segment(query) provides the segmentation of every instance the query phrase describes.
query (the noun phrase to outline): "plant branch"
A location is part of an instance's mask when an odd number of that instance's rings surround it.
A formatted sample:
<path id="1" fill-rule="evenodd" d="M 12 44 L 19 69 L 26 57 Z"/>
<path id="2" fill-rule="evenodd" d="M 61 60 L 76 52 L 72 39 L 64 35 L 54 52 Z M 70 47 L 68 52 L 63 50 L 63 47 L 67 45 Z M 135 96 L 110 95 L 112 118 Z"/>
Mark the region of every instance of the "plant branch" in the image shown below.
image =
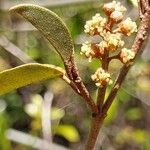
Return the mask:
<path id="1" fill-rule="evenodd" d="M 119 54 L 109 57 L 108 60 L 109 62 L 114 59 L 119 59 L 120 61 L 120 52 Z"/>
<path id="2" fill-rule="evenodd" d="M 138 32 L 132 47 L 132 51 L 134 51 L 136 55 L 135 59 L 140 54 L 142 53 L 142 45 L 146 39 L 147 36 L 146 35 L 148 28 L 150 24 L 150 6 L 149 8 L 144 14 L 141 21 L 140 28 L 139 26 Z M 107 112 L 111 105 L 114 99 L 117 94 L 117 93 L 121 86 L 127 74 L 131 67 L 131 65 L 124 65 L 121 70 L 115 84 L 110 93 L 103 107 L 103 113 L 106 114 L 107 114 Z"/>
<path id="3" fill-rule="evenodd" d="M 86 147 L 86 150 L 93 150 L 94 147 L 99 133 L 99 131 L 102 126 L 104 120 L 106 116 L 100 116 L 102 117 L 97 116 L 92 118 L 92 123 L 90 131 L 89 136 Z"/>
<path id="4" fill-rule="evenodd" d="M 128 66 L 124 65 L 120 71 L 120 73 L 116 82 L 109 95 L 108 98 L 107 98 L 105 103 L 104 103 L 102 112 L 107 115 L 107 112 L 111 105 L 113 101 L 117 94 L 117 93 L 121 86 L 129 70 L 131 66 Z"/>
<path id="5" fill-rule="evenodd" d="M 143 11 L 141 6 L 141 2 L 142 1 L 138 0 L 138 4 L 139 12 L 140 19 L 142 19 L 143 15 Z"/>
<path id="6" fill-rule="evenodd" d="M 71 85 L 71 87 L 77 94 L 81 95 L 80 91 L 78 89 L 75 85 L 68 77 L 64 75 L 62 78 L 70 87 Z"/>
<path id="7" fill-rule="evenodd" d="M 97 101 L 97 105 L 99 109 L 101 115 L 102 110 L 103 102 L 104 104 L 105 95 L 107 87 L 107 85 L 103 85 L 105 86 L 99 88 L 98 91 Z M 105 69 L 103 70 L 108 71 L 108 67 L 109 63 L 108 59 L 109 55 L 109 51 L 105 50 L 104 53 L 104 57 L 102 59 L 102 69 Z"/>
<path id="8" fill-rule="evenodd" d="M 98 114 L 98 109 L 94 101 L 90 95 L 89 91 L 87 89 L 82 81 L 81 76 L 80 78 L 78 70 L 75 64 L 73 65 L 72 74 L 74 79 L 73 80 L 75 84 L 78 88 L 82 96 L 88 105 L 92 112 L 92 113 L 97 114 Z"/>
<path id="9" fill-rule="evenodd" d="M 149 8 L 150 3 L 149 0 L 138 0 L 139 10 L 140 14 L 140 18 L 142 18 L 144 14 Z"/>
<path id="10" fill-rule="evenodd" d="M 102 107 L 105 99 L 105 95 L 107 87 L 107 84 L 105 85 L 104 86 L 99 88 L 98 91 L 97 101 L 97 105 L 99 110 L 100 115 L 102 111 Z M 101 61 L 102 61 L 102 69 L 106 71 L 107 72 L 108 71 L 109 59 L 109 50 L 105 49 L 104 52 L 104 54 Z M 113 26 L 114 25 L 112 20 L 109 18 L 108 19 L 107 24 L 105 28 L 107 31 L 111 31 Z"/>
<path id="11" fill-rule="evenodd" d="M 82 81 L 80 75 L 79 77 L 79 73 L 78 70 L 74 61 L 74 60 L 73 56 L 69 62 L 65 62 L 64 64 L 65 64 L 66 71 L 69 78 L 71 82 L 70 82 L 71 84 L 70 85 L 76 93 L 78 93 L 85 101 L 93 114 L 98 114 L 98 109 L 94 101 L 91 97 L 89 92 Z"/>

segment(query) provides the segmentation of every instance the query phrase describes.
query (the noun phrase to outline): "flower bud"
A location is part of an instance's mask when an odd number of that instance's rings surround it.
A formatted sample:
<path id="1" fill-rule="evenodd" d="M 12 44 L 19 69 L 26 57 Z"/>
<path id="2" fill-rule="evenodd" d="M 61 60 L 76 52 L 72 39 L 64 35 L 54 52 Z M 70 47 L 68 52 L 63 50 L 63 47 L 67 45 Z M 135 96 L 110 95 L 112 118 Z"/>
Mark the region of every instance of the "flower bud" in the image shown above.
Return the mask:
<path id="1" fill-rule="evenodd" d="M 108 4 L 104 4 L 103 9 L 106 14 L 106 15 L 110 16 L 110 15 L 114 10 L 115 12 L 115 7 L 114 3 L 106 3 Z"/>
<path id="2" fill-rule="evenodd" d="M 122 13 L 126 11 L 126 8 L 123 6 L 122 6 L 120 2 L 112 1 L 112 2 L 105 4 L 104 3 L 103 10 L 105 11 L 106 15 L 110 16 L 112 12 L 113 13 L 115 11 L 117 11 L 122 12 Z"/>
<path id="3" fill-rule="evenodd" d="M 101 87 L 105 86 L 107 84 L 112 84 L 112 82 L 110 74 L 101 68 L 97 69 L 97 71 L 95 72 L 96 73 L 91 76 L 92 80 L 96 82 L 96 86 Z"/>
<path id="4" fill-rule="evenodd" d="M 93 57 L 94 58 L 98 57 L 98 59 L 101 55 L 99 48 L 96 43 L 95 45 L 94 43 L 92 44 L 88 42 L 86 42 L 82 44 L 81 50 L 80 54 L 83 55 L 84 54 L 89 60 L 90 63 Z"/>
<path id="5" fill-rule="evenodd" d="M 119 24 L 119 28 L 120 32 L 122 32 L 124 35 L 129 36 L 134 32 L 137 32 L 137 27 L 136 23 L 131 20 L 131 18 L 127 18 L 127 19 Z"/>
<path id="6" fill-rule="evenodd" d="M 110 18 L 114 23 L 118 24 L 119 23 L 123 20 L 123 16 L 122 12 L 117 11 L 113 11 L 115 12 L 111 13 Z"/>
<path id="7" fill-rule="evenodd" d="M 118 48 L 123 46 L 124 44 L 124 42 L 121 38 L 121 34 L 119 33 L 112 33 L 108 32 L 104 34 L 104 41 L 101 41 L 98 46 L 103 49 L 106 49 L 110 51 L 116 51 L 117 49 Z"/>
<path id="8" fill-rule="evenodd" d="M 121 51 L 120 56 L 121 60 L 124 64 L 129 63 L 133 58 L 134 60 L 135 54 L 135 53 L 129 49 L 125 48 L 124 47 Z"/>
<path id="9" fill-rule="evenodd" d="M 87 21 L 85 26 L 83 27 L 85 28 L 84 32 L 92 36 L 98 34 L 103 31 L 104 27 L 106 24 L 106 18 L 101 17 L 100 14 L 96 14 L 96 15 L 92 17 L 92 20 Z"/>

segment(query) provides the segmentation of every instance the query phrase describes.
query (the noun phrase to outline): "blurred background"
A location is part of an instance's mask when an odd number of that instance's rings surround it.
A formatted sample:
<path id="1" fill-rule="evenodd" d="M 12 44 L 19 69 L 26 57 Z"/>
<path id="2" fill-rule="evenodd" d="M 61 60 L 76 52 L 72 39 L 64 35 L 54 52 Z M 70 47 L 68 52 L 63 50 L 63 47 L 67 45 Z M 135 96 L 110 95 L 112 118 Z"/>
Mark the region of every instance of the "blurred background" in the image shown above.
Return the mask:
<path id="1" fill-rule="evenodd" d="M 0 150 L 45 150 L 49 149 L 56 150 L 63 150 L 67 149 L 78 150 L 83 150 L 88 134 L 91 118 L 89 110 L 81 98 L 74 93 L 61 79 L 55 79 L 27 86 L 11 92 L 0 97 Z M 96 98 L 97 89 L 90 77 L 101 64 L 96 60 L 94 60 L 90 63 L 84 57 L 80 55 L 80 45 L 88 39 L 83 32 L 85 22 L 91 18 L 95 13 L 100 13 L 104 15 L 102 11 L 102 5 L 110 0 L 0 0 L 0 71 L 23 64 L 31 62 L 45 63 L 54 64 L 63 67 L 62 61 L 51 45 L 42 37 L 32 25 L 20 17 L 8 12 L 9 8 L 12 6 L 23 3 L 31 3 L 46 7 L 56 13 L 64 20 L 68 27 L 74 40 L 75 48 L 75 57 L 81 75 L 87 87 L 94 98 Z M 150 150 L 150 65 L 150 53 L 149 49 L 150 45 L 150 37 L 143 46 L 144 52 L 133 67 L 130 72 L 122 88 L 119 92 L 109 112 L 98 139 L 96 150 Z M 130 16 L 135 21 L 139 24 L 137 2 L 136 0 L 122 0 L 121 2 L 128 9 L 126 17 Z M 111 64 L 112 75 L 116 75 L 118 70 L 122 65 L 118 62 L 114 61 Z M 125 39 L 127 48 L 130 48 L 133 42 L 135 36 L 134 34 L 131 38 Z M 108 88 L 107 95 L 109 92 Z"/>

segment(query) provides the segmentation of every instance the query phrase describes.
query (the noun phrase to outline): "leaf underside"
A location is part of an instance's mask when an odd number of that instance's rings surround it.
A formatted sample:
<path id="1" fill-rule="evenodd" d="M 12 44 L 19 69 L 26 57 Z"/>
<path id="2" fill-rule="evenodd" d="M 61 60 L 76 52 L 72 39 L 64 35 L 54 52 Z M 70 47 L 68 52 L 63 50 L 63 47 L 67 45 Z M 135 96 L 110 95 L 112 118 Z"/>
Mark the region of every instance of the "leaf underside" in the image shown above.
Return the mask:
<path id="1" fill-rule="evenodd" d="M 53 12 L 47 9 L 36 5 L 28 4 L 22 4 L 11 8 L 10 11 L 12 11 L 21 15 L 35 26 L 44 36 L 54 47 L 60 55 L 64 61 L 69 60 L 71 60 L 70 59 L 74 52 L 74 48 L 73 44 L 72 39 L 68 30 L 64 22 Z"/>
<path id="2" fill-rule="evenodd" d="M 0 72 L 0 95 L 4 94 L 11 91 L 12 90 L 22 87 L 26 85 L 40 81 L 41 81 L 52 78 L 60 77 L 64 75 L 64 70 L 60 68 L 53 65 L 42 64 L 34 63 L 30 63 L 32 64 L 27 64 L 23 65 L 10 69 Z"/>

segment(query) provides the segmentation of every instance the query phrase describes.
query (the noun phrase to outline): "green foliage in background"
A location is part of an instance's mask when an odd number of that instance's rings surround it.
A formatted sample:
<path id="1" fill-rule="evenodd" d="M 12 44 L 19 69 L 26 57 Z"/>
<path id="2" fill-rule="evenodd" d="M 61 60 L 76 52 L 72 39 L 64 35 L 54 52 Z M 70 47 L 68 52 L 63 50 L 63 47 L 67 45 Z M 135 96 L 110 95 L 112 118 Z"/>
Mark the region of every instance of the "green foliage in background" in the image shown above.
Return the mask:
<path id="1" fill-rule="evenodd" d="M 8 123 L 7 118 L 8 120 L 7 116 L 3 110 L 2 112 L 0 107 L 0 149 L 3 150 L 11 150 L 11 146 L 10 143 L 6 137 L 6 132 L 9 126 Z M 0 103 L 1 105 L 1 101 Z"/>
<path id="2" fill-rule="evenodd" d="M 70 125 L 66 125 L 60 124 L 60 125 L 53 128 L 53 130 L 54 134 L 59 135 L 63 137 L 69 141 L 72 142 L 78 142 L 80 138 L 79 135 L 78 131 L 77 130 L 74 126 Z"/>

